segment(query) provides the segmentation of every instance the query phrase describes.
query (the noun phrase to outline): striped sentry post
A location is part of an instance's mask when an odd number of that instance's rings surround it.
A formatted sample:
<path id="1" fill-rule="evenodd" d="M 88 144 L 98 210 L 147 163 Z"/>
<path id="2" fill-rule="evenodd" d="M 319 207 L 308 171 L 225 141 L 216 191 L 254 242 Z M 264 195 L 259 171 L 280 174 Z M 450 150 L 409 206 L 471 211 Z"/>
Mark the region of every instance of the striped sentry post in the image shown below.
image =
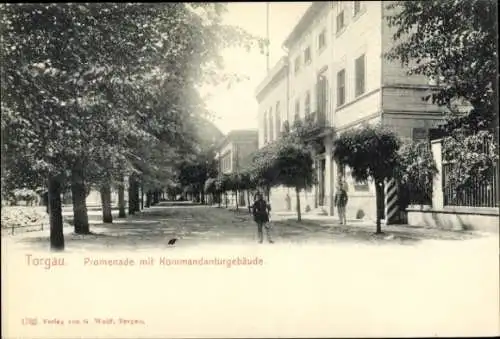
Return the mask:
<path id="1" fill-rule="evenodd" d="M 385 225 L 392 224 L 397 222 L 399 218 L 398 193 L 397 182 L 393 178 L 386 180 L 385 187 Z"/>

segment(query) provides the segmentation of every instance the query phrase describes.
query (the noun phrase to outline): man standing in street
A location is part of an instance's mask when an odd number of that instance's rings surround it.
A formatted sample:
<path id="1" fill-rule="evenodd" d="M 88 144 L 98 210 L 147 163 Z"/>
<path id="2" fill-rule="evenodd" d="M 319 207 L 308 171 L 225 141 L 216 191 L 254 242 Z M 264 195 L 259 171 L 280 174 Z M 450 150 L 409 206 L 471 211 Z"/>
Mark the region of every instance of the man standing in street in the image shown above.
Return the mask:
<path id="1" fill-rule="evenodd" d="M 338 211 L 340 224 L 346 224 L 346 205 L 348 201 L 348 196 L 343 184 L 341 183 L 340 183 L 337 189 L 335 196 L 334 201 Z"/>
<path id="2" fill-rule="evenodd" d="M 254 220 L 257 224 L 258 228 L 259 243 L 263 243 L 263 227 L 267 228 L 266 229 L 266 233 L 269 243 L 273 243 L 270 232 L 269 217 L 269 213 L 271 209 L 270 205 L 264 200 L 261 194 L 258 191 L 255 196 L 255 200 L 252 209 Z"/>

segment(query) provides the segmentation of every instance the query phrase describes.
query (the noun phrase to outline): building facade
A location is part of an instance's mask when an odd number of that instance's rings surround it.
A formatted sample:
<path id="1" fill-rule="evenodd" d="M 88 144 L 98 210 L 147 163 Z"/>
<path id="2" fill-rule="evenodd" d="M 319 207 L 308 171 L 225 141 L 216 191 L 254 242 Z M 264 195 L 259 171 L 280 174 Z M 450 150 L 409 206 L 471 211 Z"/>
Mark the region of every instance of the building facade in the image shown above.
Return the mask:
<path id="1" fill-rule="evenodd" d="M 272 140 L 269 134 L 270 122 L 276 119 L 273 103 L 280 102 L 287 97 L 287 114 L 279 118 L 288 120 L 291 126 L 295 119 L 312 118 L 320 129 L 317 136 L 323 142 L 324 150 L 315 155 L 315 168 L 317 172 L 318 184 L 302 196 L 304 208 L 321 211 L 330 215 L 334 215 L 333 197 L 337 186 L 342 180 L 349 193 L 348 218 L 375 218 L 375 188 L 372 182 L 355 182 L 349 174 L 349 169 L 340 169 L 333 159 L 333 140 L 344 131 L 366 124 L 381 124 L 392 129 L 403 139 L 425 139 L 429 129 L 442 122 L 442 111 L 436 106 L 422 100 L 432 90 L 429 80 L 420 76 L 408 76 L 406 70 L 399 63 L 388 61 L 383 55 L 393 47 L 393 29 L 388 26 L 386 17 L 389 13 L 387 2 L 375 1 L 331 1 L 327 2 L 314 2 L 295 26 L 283 44 L 288 53 L 260 84 L 257 90 L 257 98 L 259 105 L 259 147 L 265 145 L 267 140 Z M 285 205 L 287 191 L 278 187 L 271 192 L 271 203 L 278 207 Z"/>
<path id="2" fill-rule="evenodd" d="M 259 143 L 259 134 L 257 130 L 235 130 L 228 133 L 228 134 L 218 145 L 216 153 L 216 159 L 218 160 L 219 174 L 227 174 L 238 173 L 250 164 L 252 160 L 252 153 L 258 149 Z M 240 198 L 239 205 L 245 206 L 245 194 L 240 194 Z M 229 204 L 234 204 L 235 202 L 234 197 L 229 196 Z"/>

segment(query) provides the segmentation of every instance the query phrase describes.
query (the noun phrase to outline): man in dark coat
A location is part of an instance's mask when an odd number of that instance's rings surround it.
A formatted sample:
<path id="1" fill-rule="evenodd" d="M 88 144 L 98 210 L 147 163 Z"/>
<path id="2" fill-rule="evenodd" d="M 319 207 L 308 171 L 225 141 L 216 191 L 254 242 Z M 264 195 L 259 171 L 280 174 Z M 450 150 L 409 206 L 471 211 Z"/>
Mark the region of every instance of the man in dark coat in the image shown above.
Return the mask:
<path id="1" fill-rule="evenodd" d="M 254 220 L 257 224 L 258 228 L 259 243 L 263 243 L 263 227 L 265 227 L 266 231 L 267 238 L 269 243 L 273 243 L 270 232 L 269 217 L 269 213 L 271 209 L 270 205 L 265 201 L 260 193 L 255 194 L 255 200 L 252 209 Z"/>
<path id="2" fill-rule="evenodd" d="M 340 183 L 335 194 L 334 201 L 335 205 L 337 206 L 339 217 L 340 224 L 346 224 L 346 207 L 348 200 L 348 196 L 345 188 L 345 184 L 341 183 Z"/>

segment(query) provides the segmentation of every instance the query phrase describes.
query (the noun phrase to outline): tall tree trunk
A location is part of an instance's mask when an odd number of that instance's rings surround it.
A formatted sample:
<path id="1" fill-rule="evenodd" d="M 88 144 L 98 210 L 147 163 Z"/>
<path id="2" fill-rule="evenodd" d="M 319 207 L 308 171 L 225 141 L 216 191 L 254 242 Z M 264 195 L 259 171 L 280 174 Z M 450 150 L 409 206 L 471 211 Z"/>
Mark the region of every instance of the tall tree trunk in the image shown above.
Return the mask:
<path id="1" fill-rule="evenodd" d="M 49 204 L 48 191 L 46 193 L 45 191 L 42 195 L 43 204 L 45 205 L 46 209 L 46 213 L 49 214 L 50 214 Z"/>
<path id="2" fill-rule="evenodd" d="M 140 209 L 143 210 L 144 208 L 144 185 L 141 184 L 140 195 Z"/>
<path id="3" fill-rule="evenodd" d="M 65 244 L 64 245 L 63 222 L 62 214 L 61 193 L 61 185 L 58 177 L 50 176 L 48 182 L 48 202 L 50 214 L 50 246 L 51 250 L 58 251 L 64 250 Z"/>
<path id="4" fill-rule="evenodd" d="M 71 186 L 72 196 L 74 227 L 74 232 L 78 234 L 90 234 L 88 216 L 86 202 L 86 194 L 83 169 L 83 166 L 75 166 L 71 172 Z"/>
<path id="5" fill-rule="evenodd" d="M 129 215 L 131 215 L 135 214 L 135 201 L 134 203 L 135 195 L 135 179 L 132 174 L 129 177 L 128 197 L 128 203 Z"/>
<path id="6" fill-rule="evenodd" d="M 228 199 L 227 192 L 224 192 L 225 206 L 226 209 L 228 206 Z"/>
<path id="7" fill-rule="evenodd" d="M 379 180 L 377 180 L 376 182 L 375 180 L 376 192 L 376 234 L 380 234 L 382 233 L 381 228 L 382 211 L 383 212 L 382 206 L 384 191 L 383 182 Z"/>
<path id="8" fill-rule="evenodd" d="M 201 193 L 201 202 L 204 206 L 206 202 L 206 196 L 203 190 Z"/>
<path id="9" fill-rule="evenodd" d="M 146 203 L 145 207 L 148 208 L 152 207 L 151 206 L 151 191 L 148 190 L 146 193 Z"/>
<path id="10" fill-rule="evenodd" d="M 126 216 L 125 206 L 124 187 L 123 176 L 118 186 L 118 195 L 119 213 L 118 218 L 125 218 Z"/>
<path id="11" fill-rule="evenodd" d="M 136 178 L 134 181 L 134 192 L 133 190 L 134 198 L 134 204 L 133 209 L 134 207 L 134 212 L 140 212 L 139 186 L 139 182 Z"/>
<path id="12" fill-rule="evenodd" d="M 153 201 L 154 205 L 157 205 L 159 202 L 158 196 L 158 192 L 156 189 L 153 193 Z"/>
<path id="13" fill-rule="evenodd" d="M 107 181 L 106 183 L 102 185 L 100 191 L 101 195 L 102 211 L 102 219 L 103 223 L 111 223 L 113 222 L 111 205 L 111 190 L 110 185 Z"/>
<path id="14" fill-rule="evenodd" d="M 236 189 L 234 193 L 234 198 L 236 206 L 236 211 L 240 210 L 239 209 L 238 193 L 238 192 Z"/>
<path id="15" fill-rule="evenodd" d="M 298 222 L 301 222 L 301 214 L 300 197 L 300 190 L 297 186 L 295 189 L 296 193 L 296 206 Z"/>
<path id="16" fill-rule="evenodd" d="M 248 208 L 250 215 L 252 211 L 251 210 L 250 194 L 250 190 L 248 190 L 246 191 L 247 195 Z"/>

